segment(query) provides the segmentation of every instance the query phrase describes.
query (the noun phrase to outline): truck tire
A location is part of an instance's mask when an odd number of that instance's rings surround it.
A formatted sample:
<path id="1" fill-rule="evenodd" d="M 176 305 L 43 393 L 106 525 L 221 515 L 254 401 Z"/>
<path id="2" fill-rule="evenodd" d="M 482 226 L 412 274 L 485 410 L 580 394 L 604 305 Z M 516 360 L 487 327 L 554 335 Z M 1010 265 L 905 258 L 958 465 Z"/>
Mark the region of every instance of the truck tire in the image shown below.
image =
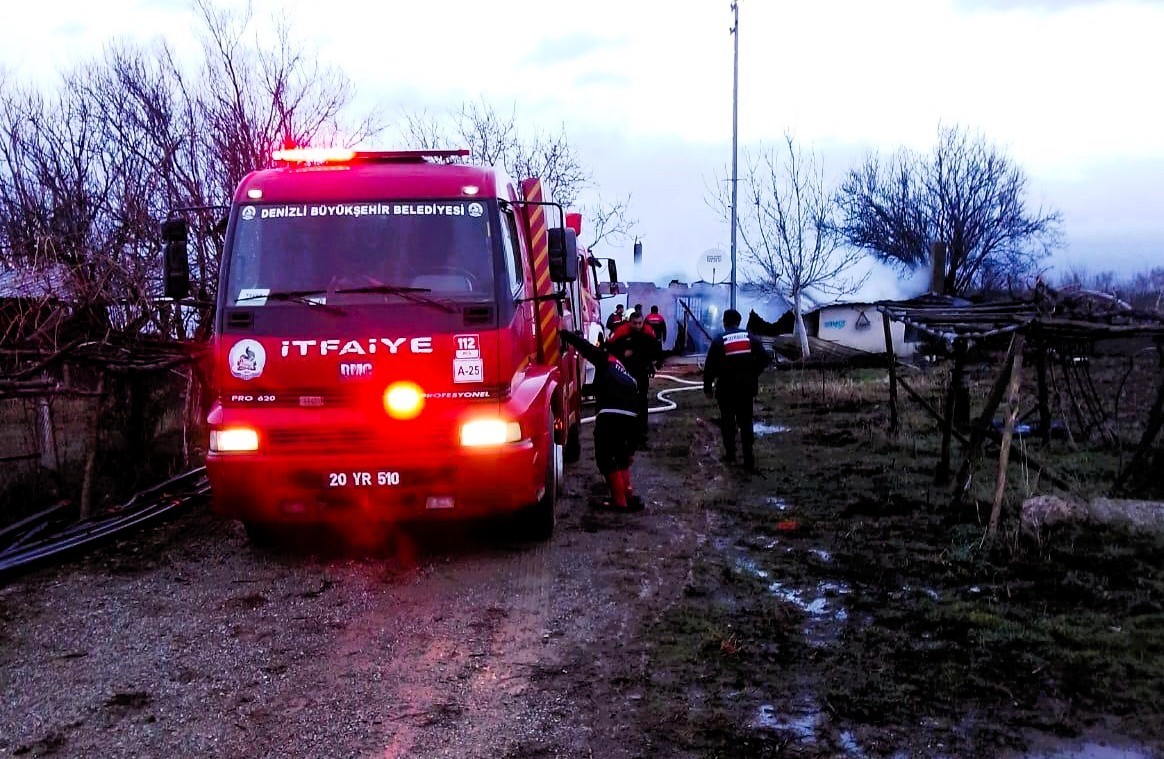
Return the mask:
<path id="1" fill-rule="evenodd" d="M 253 546 L 263 548 L 268 548 L 276 545 L 280 539 L 280 532 L 273 524 L 266 522 L 244 521 L 243 524 L 249 541 Z"/>
<path id="2" fill-rule="evenodd" d="M 556 519 L 556 505 L 561 484 L 559 478 L 559 458 L 562 454 L 561 447 L 553 439 L 553 422 L 551 418 L 548 438 L 550 447 L 546 455 L 545 491 L 541 499 L 536 503 L 522 511 L 519 515 L 520 533 L 528 539 L 539 541 L 548 540 L 553 535 Z"/>
<path id="3" fill-rule="evenodd" d="M 564 449 L 564 458 L 565 462 L 570 464 L 577 463 L 581 456 L 581 428 L 579 422 L 575 422 L 568 430 L 566 443 Z"/>

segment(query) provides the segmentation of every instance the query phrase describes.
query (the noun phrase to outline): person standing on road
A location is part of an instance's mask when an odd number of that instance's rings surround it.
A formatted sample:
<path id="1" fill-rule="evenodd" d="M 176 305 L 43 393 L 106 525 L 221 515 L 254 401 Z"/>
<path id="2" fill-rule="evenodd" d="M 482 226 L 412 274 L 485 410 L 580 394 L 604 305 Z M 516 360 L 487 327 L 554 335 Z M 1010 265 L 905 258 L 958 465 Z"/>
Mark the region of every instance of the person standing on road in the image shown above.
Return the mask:
<path id="1" fill-rule="evenodd" d="M 638 426 L 639 430 L 638 447 L 643 448 L 647 446 L 648 428 L 647 422 L 650 379 L 654 376 L 656 363 L 661 357 L 658 347 L 659 344 L 652 329 L 645 324 L 644 317 L 640 311 L 632 312 L 627 323 L 621 326 L 612 334 L 608 347 L 612 354 L 619 358 L 638 384 Z"/>
<path id="2" fill-rule="evenodd" d="M 725 333 L 714 339 L 707 353 L 703 376 L 705 396 L 716 399 L 720 411 L 725 463 L 734 463 L 736 455 L 736 433 L 738 428 L 743 457 L 743 467 L 750 471 L 755 470 L 753 416 L 753 401 L 758 392 L 758 377 L 770 363 L 770 358 L 758 339 L 739 327 L 742 320 L 740 313 L 732 308 L 724 312 L 722 319 Z"/>
<path id="3" fill-rule="evenodd" d="M 654 333 L 658 342 L 660 359 L 656 365 L 656 368 L 661 368 L 663 351 L 663 346 L 666 336 L 667 325 L 665 317 L 660 313 L 658 305 L 652 305 L 650 313 L 644 317 L 644 322 Z"/>
<path id="4" fill-rule="evenodd" d="M 591 344 L 579 334 L 561 330 L 562 340 L 576 348 L 583 357 L 595 366 L 594 393 L 596 404 L 594 435 L 595 458 L 599 471 L 607 482 L 611 498 L 602 505 L 616 510 L 639 511 L 645 507 L 642 498 L 633 493 L 630 474 L 635 452 L 635 441 L 638 435 L 637 415 L 638 393 L 635 379 L 623 364 L 606 349 Z"/>

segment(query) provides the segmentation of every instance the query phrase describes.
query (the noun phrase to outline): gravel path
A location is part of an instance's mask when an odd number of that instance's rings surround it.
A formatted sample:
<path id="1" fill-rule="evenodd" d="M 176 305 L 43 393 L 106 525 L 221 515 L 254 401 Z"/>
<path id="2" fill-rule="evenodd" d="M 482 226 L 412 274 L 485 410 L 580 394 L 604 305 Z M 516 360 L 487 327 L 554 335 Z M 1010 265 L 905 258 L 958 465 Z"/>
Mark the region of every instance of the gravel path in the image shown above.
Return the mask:
<path id="1" fill-rule="evenodd" d="M 684 492 L 678 475 L 644 461 L 638 465 L 640 484 L 656 495 L 646 513 L 637 515 L 591 514 L 584 503 L 595 479 L 586 451 L 567 488 L 558 535 L 548 544 L 512 544 L 502 527 L 456 526 L 402 535 L 374 554 L 314 556 L 295 550 L 268 551 L 251 547 L 239 525 L 213 519 L 201 508 L 72 564 L 43 570 L 0 588 L 0 756 L 155 757 L 367 757 L 630 756 L 656 753 L 635 714 L 643 694 L 627 685 L 644 666 L 642 656 L 626 648 L 646 615 L 655 615 L 682 590 L 696 538 L 669 498 Z"/>

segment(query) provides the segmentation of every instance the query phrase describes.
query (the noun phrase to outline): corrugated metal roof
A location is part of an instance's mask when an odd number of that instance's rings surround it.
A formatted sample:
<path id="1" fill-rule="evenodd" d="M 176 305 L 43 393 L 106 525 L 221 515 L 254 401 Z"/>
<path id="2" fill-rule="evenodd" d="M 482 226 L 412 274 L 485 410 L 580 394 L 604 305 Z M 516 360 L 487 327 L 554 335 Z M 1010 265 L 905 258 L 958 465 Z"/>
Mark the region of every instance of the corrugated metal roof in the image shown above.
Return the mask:
<path id="1" fill-rule="evenodd" d="M 47 267 L 36 267 L 0 268 L 0 299 L 21 299 L 38 300 L 48 298 L 54 298 L 64 300 L 69 299 L 73 291 L 66 268 L 58 264 Z"/>

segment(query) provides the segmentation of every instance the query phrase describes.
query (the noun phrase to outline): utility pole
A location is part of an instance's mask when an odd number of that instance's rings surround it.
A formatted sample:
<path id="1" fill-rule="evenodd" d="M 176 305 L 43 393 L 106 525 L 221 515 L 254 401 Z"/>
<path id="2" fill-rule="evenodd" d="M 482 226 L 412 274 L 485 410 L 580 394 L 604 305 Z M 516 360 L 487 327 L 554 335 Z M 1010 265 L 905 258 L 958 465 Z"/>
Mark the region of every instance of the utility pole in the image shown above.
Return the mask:
<path id="1" fill-rule="evenodd" d="M 731 200 L 731 270 L 730 293 L 730 308 L 736 309 L 737 279 L 737 210 L 738 188 L 738 61 L 739 57 L 738 12 L 738 2 L 732 2 L 730 7 L 733 13 L 733 25 L 730 31 L 734 40 L 733 83 L 732 124 L 732 177 Z"/>

